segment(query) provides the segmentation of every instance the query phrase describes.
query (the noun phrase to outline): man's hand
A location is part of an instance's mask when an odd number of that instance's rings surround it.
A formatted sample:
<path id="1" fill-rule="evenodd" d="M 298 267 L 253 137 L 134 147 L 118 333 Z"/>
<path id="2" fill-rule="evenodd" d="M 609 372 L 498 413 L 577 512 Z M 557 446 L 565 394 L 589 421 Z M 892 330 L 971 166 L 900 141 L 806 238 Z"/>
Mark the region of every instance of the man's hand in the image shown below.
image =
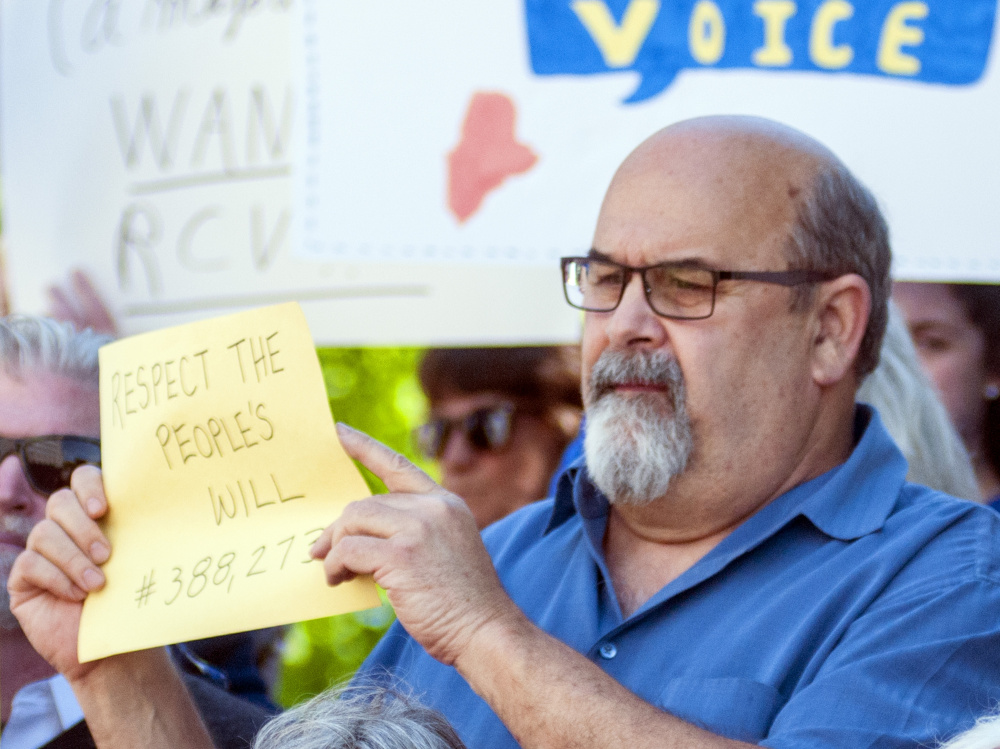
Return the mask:
<path id="1" fill-rule="evenodd" d="M 69 681 L 82 708 L 96 745 L 110 749 L 125 749 L 140 746 L 149 749 L 211 749 L 212 742 L 164 648 L 121 654 L 81 665 L 76 656 L 83 601 L 89 593 L 104 586 L 104 576 L 99 567 L 111 556 L 110 544 L 96 522 L 108 509 L 100 468 L 81 466 L 73 472 L 70 488 L 57 491 L 47 501 L 46 516 L 29 534 L 26 550 L 16 559 L 8 584 L 12 609 L 33 648 Z"/>
<path id="2" fill-rule="evenodd" d="M 504 591 L 481 540 L 472 514 L 460 498 L 444 490 L 404 457 L 357 430 L 338 423 L 338 432 L 345 451 L 382 479 L 391 492 L 349 504 L 340 518 L 325 530 L 312 548 L 312 556 L 323 559 L 328 582 L 334 585 L 360 575 L 373 574 L 375 581 L 385 589 L 399 619 L 408 632 L 434 657 L 446 664 L 454 665 L 475 635 L 491 623 L 524 616 Z"/>
<path id="3" fill-rule="evenodd" d="M 117 320 L 91 279 L 84 271 L 77 269 L 70 273 L 68 281 L 62 284 L 53 284 L 48 289 L 49 304 L 48 313 L 53 318 L 70 322 L 79 330 L 90 328 L 99 333 L 104 333 L 117 337 L 119 333 Z"/>
<path id="4" fill-rule="evenodd" d="M 104 577 L 99 567 L 110 557 L 110 544 L 95 521 L 106 513 L 107 507 L 100 470 L 92 466 L 81 466 L 72 475 L 71 488 L 58 491 L 47 502 L 45 519 L 36 525 L 29 535 L 25 551 L 17 558 L 8 583 L 12 611 L 35 650 L 71 681 L 86 675 L 96 664 L 80 664 L 76 658 L 82 603 L 88 593 L 103 587 Z"/>
<path id="5" fill-rule="evenodd" d="M 644 702 L 579 653 L 535 627 L 505 593 L 483 544 L 470 511 L 459 498 L 445 491 L 403 457 L 358 431 L 338 424 L 338 432 L 346 452 L 381 478 L 392 492 L 350 504 L 339 520 L 325 530 L 312 549 L 313 557 L 323 557 L 328 580 L 332 585 L 362 574 L 371 574 L 387 591 L 402 626 L 436 659 L 455 668 L 492 708 L 523 747 L 598 746 L 614 749 L 663 748 L 733 749 L 749 746 L 720 739 Z"/>

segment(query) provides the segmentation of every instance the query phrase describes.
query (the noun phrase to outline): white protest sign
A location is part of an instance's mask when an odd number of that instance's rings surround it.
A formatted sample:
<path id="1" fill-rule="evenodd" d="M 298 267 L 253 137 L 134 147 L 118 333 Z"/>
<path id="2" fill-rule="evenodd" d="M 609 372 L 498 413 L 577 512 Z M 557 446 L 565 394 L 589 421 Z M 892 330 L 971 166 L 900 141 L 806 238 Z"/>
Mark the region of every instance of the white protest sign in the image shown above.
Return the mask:
<path id="1" fill-rule="evenodd" d="M 308 83 L 292 74 L 293 15 L 301 10 L 293 0 L 199 2 L 175 0 L 3 0 L 0 30 L 0 137 L 7 262 L 15 307 L 32 312 L 45 308 L 44 290 L 77 264 L 90 271 L 130 332 L 176 324 L 259 304 L 295 300 L 302 304 L 318 344 L 553 342 L 574 339 L 579 319 L 561 300 L 556 266 L 504 267 L 495 273 L 438 263 L 416 268 L 382 263 L 303 258 L 292 251 L 293 190 L 300 98 Z M 398 206 L 381 203 L 381 223 L 394 221 Z"/>
<path id="2" fill-rule="evenodd" d="M 426 3 L 358 3 L 305 0 L 303 38 L 307 141 L 298 182 L 304 208 L 303 256 L 328 259 L 445 260 L 494 263 L 509 259 L 543 263 L 587 249 L 602 196 L 616 165 L 645 137 L 669 123 L 705 114 L 740 113 L 769 117 L 795 126 L 828 145 L 877 195 L 891 222 L 897 276 L 917 279 L 1000 280 L 1000 213 L 991 206 L 1000 189 L 1000 142 L 994 133 L 1000 109 L 1000 73 L 993 55 L 995 3 L 991 0 L 854 0 L 539 0 L 478 4 L 449 0 Z M 496 187 L 471 214 L 459 219 L 449 201 L 457 182 L 441 162 L 460 142 L 461 128 L 483 107 L 482 96 L 503 97 L 516 116 L 513 129 L 490 122 L 479 127 L 496 144 L 492 157 L 511 159 L 511 144 L 529 146 L 535 162 Z M 395 221 L 379 220 L 384 205 L 393 205 Z M 492 164 L 484 155 L 478 176 L 487 177 Z"/>

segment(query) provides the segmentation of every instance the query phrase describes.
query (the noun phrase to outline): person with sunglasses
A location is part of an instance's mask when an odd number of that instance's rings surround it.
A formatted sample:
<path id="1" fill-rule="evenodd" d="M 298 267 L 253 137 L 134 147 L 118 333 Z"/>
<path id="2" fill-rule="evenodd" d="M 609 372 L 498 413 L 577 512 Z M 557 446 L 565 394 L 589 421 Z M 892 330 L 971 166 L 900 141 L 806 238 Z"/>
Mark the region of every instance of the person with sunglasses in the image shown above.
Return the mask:
<path id="1" fill-rule="evenodd" d="M 16 692 L 23 701 L 33 697 L 36 703 L 47 698 L 79 718 L 79 708 L 74 706 L 68 687 L 28 642 L 11 612 L 6 584 L 15 559 L 24 548 L 31 529 L 44 518 L 47 496 L 68 485 L 72 470 L 83 464 L 100 465 L 96 349 L 105 339 L 93 334 L 69 335 L 63 327 L 58 338 L 76 345 L 61 346 L 49 332 L 56 328 L 8 319 L 0 324 L 0 520 L 0 660 L 3 724 L 11 723 L 2 732 L 3 745 L 13 747 L 27 740 L 19 735 L 46 731 L 37 715 L 11 716 L 11 705 Z"/>
<path id="2" fill-rule="evenodd" d="M 907 464 L 872 408 L 855 402 L 859 384 L 877 365 L 890 291 L 888 228 L 874 198 L 828 149 L 794 129 L 759 118 L 717 116 L 679 122 L 651 136 L 626 158 L 612 180 L 598 217 L 592 250 L 563 260 L 563 287 L 569 303 L 585 311 L 581 353 L 587 424 L 583 457 L 560 478 L 555 497 L 522 508 L 480 532 L 468 506 L 398 454 L 358 431 L 337 426 L 344 449 L 384 481 L 390 492 L 350 504 L 311 548 L 331 585 L 367 574 L 384 587 L 399 619 L 362 668 L 360 679 L 390 672 L 447 717 L 467 747 L 499 749 L 558 747 L 732 749 L 757 745 L 775 749 L 906 748 L 931 745 L 972 725 L 980 711 L 1000 702 L 1000 514 L 906 481 Z M 12 606 L 25 627 L 42 629 L 41 603 L 69 605 L 100 586 L 100 527 L 106 503 L 97 469 L 82 467 L 74 476 L 75 492 L 58 495 L 66 513 L 37 525 L 11 577 Z M 161 711 L 158 726 L 174 726 L 146 747 L 209 746 L 208 737 L 184 732 L 191 706 L 170 690 L 171 714 Z M 108 710 L 101 717 L 121 738 L 129 728 L 127 719 Z M 95 664 L 108 684 L 114 671 Z"/>
<path id="3" fill-rule="evenodd" d="M 65 606 L 52 608 L 47 614 L 49 631 L 37 651 L 12 613 L 7 583 L 17 557 L 25 550 L 31 530 L 45 518 L 50 496 L 70 487 L 73 471 L 81 466 L 101 466 L 98 379 L 98 347 L 112 339 L 89 330 L 77 332 L 68 324 L 40 317 L 18 316 L 0 318 L 0 675 L 0 702 L 2 706 L 0 737 L 4 749 L 71 749 L 93 746 L 82 709 L 67 680 L 47 661 L 48 651 L 78 620 L 79 612 Z M 271 713 L 234 697 L 208 679 L 186 676 L 187 687 L 195 695 L 203 714 L 213 716 L 212 727 L 216 738 L 244 747 Z M 218 676 L 184 649 L 172 653 L 186 669 L 204 669 L 212 678 Z M 137 678 L 142 671 L 134 671 L 130 677 Z"/>
<path id="4" fill-rule="evenodd" d="M 430 419 L 415 431 L 415 441 L 427 457 L 439 461 L 442 486 L 466 500 L 479 528 L 483 528 L 525 505 L 543 498 L 563 451 L 577 433 L 582 412 L 579 384 L 579 348 L 574 346 L 550 347 L 514 347 L 429 349 L 418 367 L 421 386 L 429 401 Z"/>

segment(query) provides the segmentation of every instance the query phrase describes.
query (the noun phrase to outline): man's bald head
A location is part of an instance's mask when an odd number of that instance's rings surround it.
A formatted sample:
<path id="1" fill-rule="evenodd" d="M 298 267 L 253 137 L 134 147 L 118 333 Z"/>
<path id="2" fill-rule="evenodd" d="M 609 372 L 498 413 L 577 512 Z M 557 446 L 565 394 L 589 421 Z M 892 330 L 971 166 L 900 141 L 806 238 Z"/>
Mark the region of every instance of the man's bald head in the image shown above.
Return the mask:
<path id="1" fill-rule="evenodd" d="M 754 183 L 764 176 L 776 177 L 782 173 L 801 176 L 813 173 L 824 164 L 840 164 L 835 155 L 823 145 L 802 133 L 780 123 L 757 117 L 733 116 L 708 116 L 682 121 L 666 127 L 646 139 L 625 159 L 618 173 L 647 168 L 683 169 L 687 159 L 689 164 L 700 164 L 705 172 L 725 171 L 730 178 Z"/>
<path id="2" fill-rule="evenodd" d="M 684 215 L 687 222 L 716 225 L 741 242 L 749 264 L 756 260 L 755 247 L 780 241 L 790 269 L 806 269 L 838 274 L 857 273 L 868 283 L 873 306 L 855 367 L 859 379 L 875 368 L 886 323 L 891 256 L 886 225 L 875 200 L 829 149 L 797 130 L 763 118 L 734 116 L 712 116 L 683 121 L 662 129 L 638 146 L 617 170 L 602 206 L 601 218 L 616 215 L 617 204 L 634 196 L 636 188 L 654 190 L 675 185 L 684 189 L 670 190 L 672 197 L 686 203 L 671 215 Z M 795 307 L 807 306 L 815 289 L 805 284 L 795 289 Z"/>

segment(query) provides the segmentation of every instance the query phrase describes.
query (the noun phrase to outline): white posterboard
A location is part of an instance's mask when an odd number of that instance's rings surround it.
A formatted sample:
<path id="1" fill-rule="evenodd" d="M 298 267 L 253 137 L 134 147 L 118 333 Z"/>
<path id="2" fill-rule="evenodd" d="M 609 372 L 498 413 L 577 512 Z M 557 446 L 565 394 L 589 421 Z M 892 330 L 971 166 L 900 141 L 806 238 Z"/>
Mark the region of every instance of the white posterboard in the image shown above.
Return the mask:
<path id="1" fill-rule="evenodd" d="M 131 331 L 184 322 L 251 305 L 299 300 L 318 342 L 344 345 L 552 342 L 575 339 L 579 318 L 561 299 L 556 258 L 587 251 L 600 201 L 616 165 L 642 139 L 669 122 L 708 113 L 754 113 L 787 122 L 828 144 L 877 194 L 891 222 L 898 278 L 984 281 L 1000 279 L 1000 254 L 992 249 L 1000 230 L 1000 141 L 994 136 L 1000 81 L 993 54 L 996 0 L 504 0 L 500 2 L 293 0 L 198 2 L 194 0 L 2 0 L 0 22 L 0 139 L 7 258 L 16 306 L 31 311 L 44 307 L 44 288 L 72 265 L 90 270 Z"/>
<path id="2" fill-rule="evenodd" d="M 302 51 L 301 3 L 291 0 L 205 2 L 181 0 L 2 0 L 0 22 L 0 134 L 5 240 L 14 307 L 39 312 L 45 307 L 45 288 L 79 265 L 93 276 L 130 332 L 183 323 L 247 307 L 292 300 L 301 302 L 317 343 L 351 345 L 514 343 L 548 343 L 575 339 L 579 317 L 562 301 L 558 269 L 552 264 L 507 265 L 493 270 L 438 262 L 419 266 L 306 258 L 293 250 L 297 213 L 292 178 L 296 171 L 306 82 L 291 59 Z M 382 222 L 393 222 L 397 206 L 382 204 Z M 367 146 L 344 143 L 348 152 Z"/>
<path id="3" fill-rule="evenodd" d="M 991 52 L 996 0 L 796 0 L 525 0 L 518 2 L 470 3 L 461 1 L 357 3 L 303 0 L 306 103 L 312 115 L 307 124 L 304 254 L 314 258 L 464 258 L 496 263 L 499 248 L 515 248 L 526 259 L 550 259 L 586 248 L 605 187 L 621 159 L 646 136 L 671 122 L 707 114 L 738 113 L 766 116 L 801 129 L 831 147 L 880 199 L 892 226 L 896 276 L 914 279 L 1000 280 L 1000 212 L 994 207 L 1000 190 L 1000 140 L 995 136 L 1000 112 L 1000 74 Z M 505 96 L 517 111 L 516 138 L 539 156 L 533 168 L 496 190 L 468 220 L 458 223 L 445 200 L 448 187 L 440 156 L 455 147 L 458 127 L 482 94 Z M 380 202 L 394 206 L 396 221 L 380 221 Z"/>

